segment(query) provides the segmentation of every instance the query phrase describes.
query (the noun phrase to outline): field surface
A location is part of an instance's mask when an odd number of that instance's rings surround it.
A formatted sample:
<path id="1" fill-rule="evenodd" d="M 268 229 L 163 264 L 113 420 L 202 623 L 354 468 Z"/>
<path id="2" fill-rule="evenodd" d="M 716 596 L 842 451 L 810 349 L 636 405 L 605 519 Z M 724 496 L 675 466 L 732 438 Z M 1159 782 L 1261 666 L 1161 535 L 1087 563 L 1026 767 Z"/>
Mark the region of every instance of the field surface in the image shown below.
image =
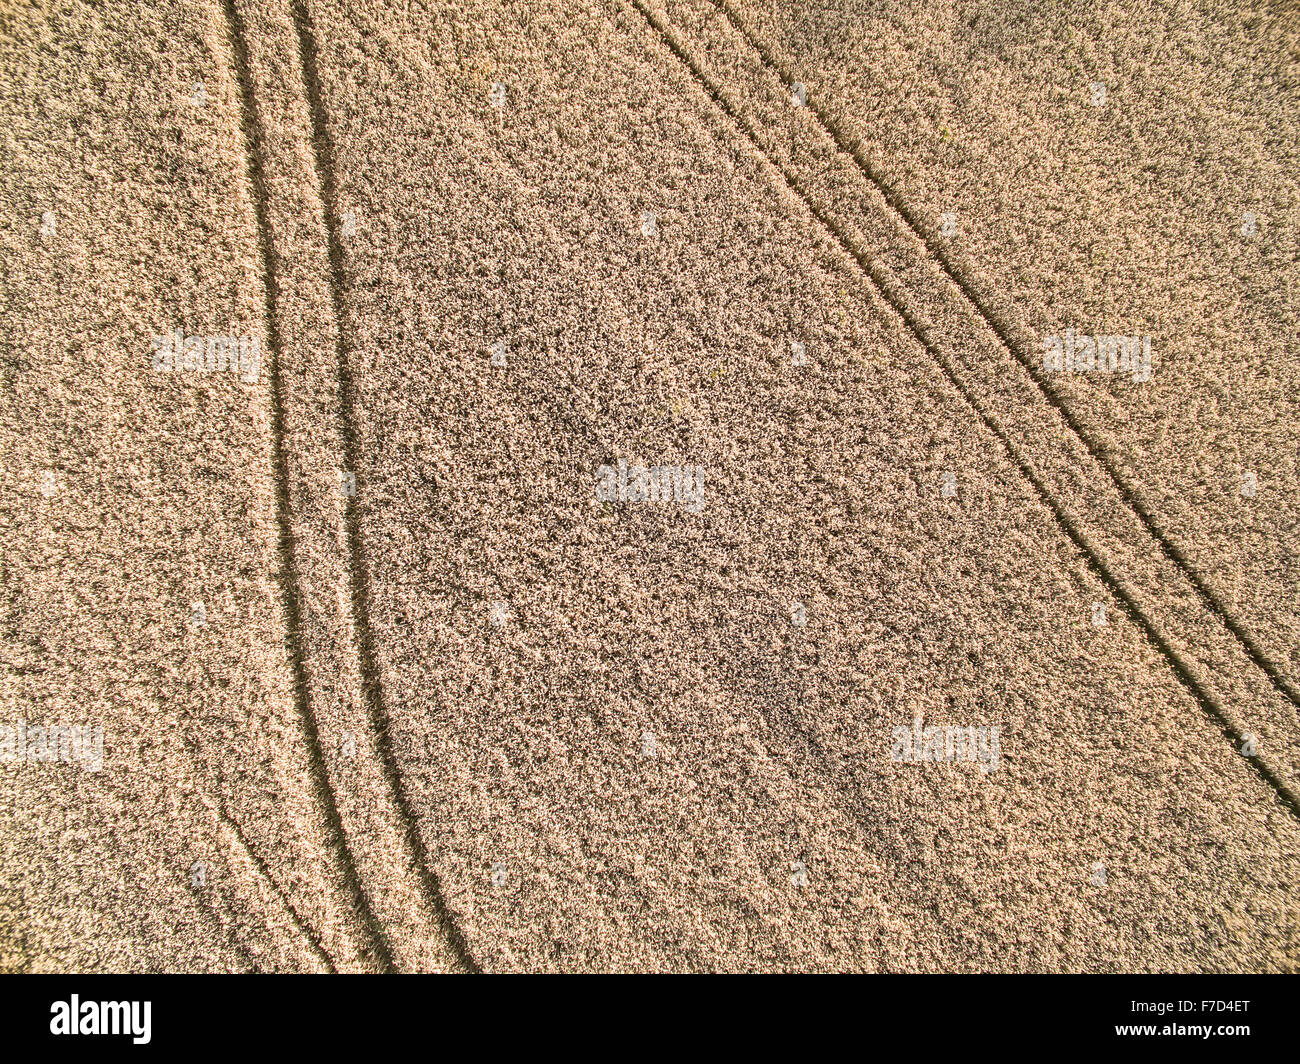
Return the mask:
<path id="1" fill-rule="evenodd" d="M 167 0 L 154 4 L 60 2 L 0 5 L 0 971 L 1297 971 L 1300 957 L 1300 13 L 1284 4 L 713 0 Z"/>

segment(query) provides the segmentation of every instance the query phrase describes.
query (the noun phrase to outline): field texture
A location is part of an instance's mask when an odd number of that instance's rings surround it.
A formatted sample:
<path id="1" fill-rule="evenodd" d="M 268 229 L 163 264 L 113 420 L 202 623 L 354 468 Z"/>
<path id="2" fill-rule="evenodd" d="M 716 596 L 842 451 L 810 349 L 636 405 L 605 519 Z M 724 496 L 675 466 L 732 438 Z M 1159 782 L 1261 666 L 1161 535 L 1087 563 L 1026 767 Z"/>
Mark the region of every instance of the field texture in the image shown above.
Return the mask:
<path id="1" fill-rule="evenodd" d="M 40 971 L 1297 971 L 1300 951 L 1300 15 L 1286 5 L 1215 2 L 1023 4 L 750 0 L 167 0 L 154 4 L 64 1 L 0 7 L 0 486 L 0 970 Z"/>

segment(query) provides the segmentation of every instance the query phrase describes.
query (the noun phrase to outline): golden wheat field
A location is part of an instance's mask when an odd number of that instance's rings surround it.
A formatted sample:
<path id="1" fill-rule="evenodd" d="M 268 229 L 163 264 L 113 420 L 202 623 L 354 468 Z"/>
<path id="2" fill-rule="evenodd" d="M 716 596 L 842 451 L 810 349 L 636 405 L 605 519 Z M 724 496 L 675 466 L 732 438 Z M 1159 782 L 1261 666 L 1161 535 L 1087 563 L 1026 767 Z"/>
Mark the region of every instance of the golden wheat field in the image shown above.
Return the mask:
<path id="1" fill-rule="evenodd" d="M 991 4 L 980 0 L 168 0 L 0 4 L 0 479 L 0 971 L 23 972 L 1280 972 L 1300 969 L 1300 13 L 1288 4 L 1202 0 Z"/>

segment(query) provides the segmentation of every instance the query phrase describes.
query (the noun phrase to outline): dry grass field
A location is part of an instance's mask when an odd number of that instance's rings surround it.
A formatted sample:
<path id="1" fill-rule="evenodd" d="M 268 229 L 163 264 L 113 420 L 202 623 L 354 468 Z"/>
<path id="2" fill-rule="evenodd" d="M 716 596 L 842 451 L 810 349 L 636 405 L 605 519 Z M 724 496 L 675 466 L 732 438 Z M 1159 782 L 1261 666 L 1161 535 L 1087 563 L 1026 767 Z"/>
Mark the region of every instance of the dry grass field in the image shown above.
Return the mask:
<path id="1" fill-rule="evenodd" d="M 997 4 L 924 0 L 159 0 L 0 0 L 0 479 L 0 971 L 501 971 L 1268 972 L 1300 970 L 1300 13 L 1286 4 L 1189 0 Z"/>

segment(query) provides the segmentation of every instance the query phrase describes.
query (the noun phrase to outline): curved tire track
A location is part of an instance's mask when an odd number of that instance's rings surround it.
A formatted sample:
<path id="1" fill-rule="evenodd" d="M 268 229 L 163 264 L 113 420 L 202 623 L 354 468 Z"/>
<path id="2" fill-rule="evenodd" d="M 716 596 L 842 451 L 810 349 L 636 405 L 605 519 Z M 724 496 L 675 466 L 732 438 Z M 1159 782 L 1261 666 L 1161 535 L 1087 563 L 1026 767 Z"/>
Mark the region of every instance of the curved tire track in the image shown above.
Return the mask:
<path id="1" fill-rule="evenodd" d="M 281 370 L 281 341 L 276 304 L 278 293 L 277 275 L 268 224 L 266 179 L 258 146 L 265 140 L 254 96 L 245 27 L 234 0 L 225 0 L 224 5 L 241 99 L 241 127 L 245 141 L 263 271 L 272 403 L 272 441 L 277 488 L 276 511 L 278 530 L 279 580 L 287 623 L 297 707 L 307 738 L 311 786 L 326 819 L 323 833 L 342 870 L 347 901 L 356 916 L 363 937 L 362 950 L 387 971 L 393 968 L 393 954 L 373 909 L 361 885 L 324 764 L 317 720 L 311 706 L 301 631 L 299 580 L 295 562 L 296 554 L 285 447 L 285 396 Z"/>

